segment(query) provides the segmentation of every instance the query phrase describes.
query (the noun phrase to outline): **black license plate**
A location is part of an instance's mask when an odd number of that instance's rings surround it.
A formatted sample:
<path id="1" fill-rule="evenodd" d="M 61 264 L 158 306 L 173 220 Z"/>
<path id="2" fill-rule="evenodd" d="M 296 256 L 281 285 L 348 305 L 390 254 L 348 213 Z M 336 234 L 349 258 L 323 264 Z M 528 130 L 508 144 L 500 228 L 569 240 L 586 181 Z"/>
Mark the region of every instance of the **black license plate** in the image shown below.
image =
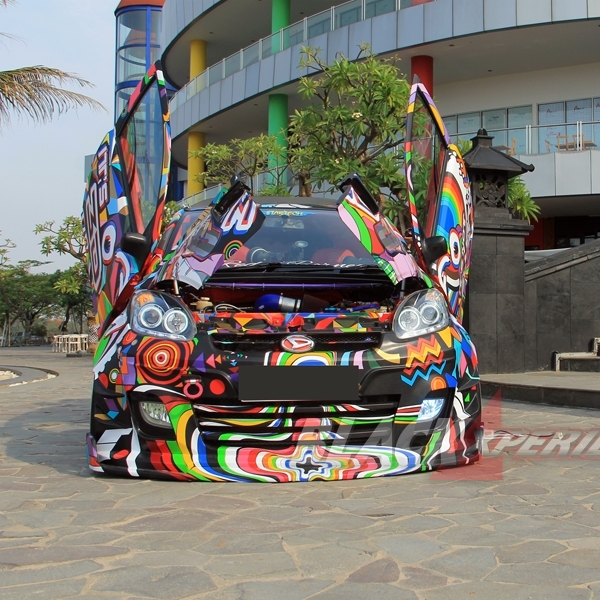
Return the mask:
<path id="1" fill-rule="evenodd" d="M 328 403 L 333 402 L 358 402 L 358 391 L 360 379 L 359 368 L 352 366 L 295 366 L 284 367 L 262 366 L 240 366 L 239 375 L 239 397 L 242 402 L 315 401 Z"/>

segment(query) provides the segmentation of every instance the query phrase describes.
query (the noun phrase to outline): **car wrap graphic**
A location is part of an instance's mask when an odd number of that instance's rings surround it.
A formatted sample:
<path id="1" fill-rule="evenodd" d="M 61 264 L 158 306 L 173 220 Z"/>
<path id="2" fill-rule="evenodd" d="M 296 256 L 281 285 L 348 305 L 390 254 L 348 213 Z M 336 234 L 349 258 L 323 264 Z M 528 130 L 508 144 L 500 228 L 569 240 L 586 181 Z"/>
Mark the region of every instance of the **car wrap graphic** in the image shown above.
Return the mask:
<path id="1" fill-rule="evenodd" d="M 418 82 L 412 86 L 407 115 L 407 140 L 405 147 L 409 204 L 417 256 L 422 267 L 431 277 L 434 282 L 447 296 L 451 312 L 461 321 L 466 294 L 474 229 L 474 213 L 469 180 L 464 162 L 457 147 L 452 145 L 444 124 L 434 103 L 424 86 Z M 428 265 L 422 252 L 423 239 L 440 236 L 447 241 L 447 253 Z M 433 171 L 421 192 L 427 195 L 427 216 L 425 222 L 420 221 L 418 201 L 419 185 L 418 176 L 425 171 Z M 437 156 L 435 145 L 437 139 L 439 146 Z M 434 159 L 430 168 L 428 159 Z"/>
<path id="2" fill-rule="evenodd" d="M 88 272 L 92 288 L 92 300 L 101 332 L 113 315 L 116 304 L 121 310 L 139 280 L 150 271 L 151 265 L 135 259 L 121 249 L 122 237 L 131 232 L 145 235 L 148 241 L 148 255 L 160 236 L 161 218 L 166 198 L 170 161 L 170 127 L 165 82 L 157 63 L 150 70 L 134 91 L 114 130 L 107 134 L 94 157 L 84 194 L 83 219 L 88 245 Z M 136 145 L 141 146 L 147 137 L 156 144 L 150 158 L 136 154 Z M 153 120 L 151 132 L 146 123 L 151 116 Z"/>
<path id="3" fill-rule="evenodd" d="M 347 178 L 339 202 L 304 198 L 299 206 L 282 197 L 261 204 L 238 179 L 208 205 L 181 210 L 159 239 L 169 171 L 170 143 L 166 92 L 158 64 L 141 82 L 113 132 L 106 137 L 95 157 L 84 200 L 84 223 L 89 242 L 89 272 L 102 333 L 94 356 L 91 425 L 87 440 L 88 464 L 93 471 L 121 475 L 203 481 L 285 482 L 351 479 L 393 475 L 473 463 L 480 458 L 481 401 L 476 351 L 460 321 L 470 255 L 473 222 L 463 161 L 442 132 L 444 127 L 424 88 L 413 88 L 411 110 L 415 140 L 407 142 L 408 181 L 416 247 L 411 249 L 395 226 L 383 216 L 357 176 Z M 430 236 L 443 236 L 450 250 L 428 265 L 421 247 Z M 429 137 L 438 141 L 430 166 L 417 175 L 414 151 L 428 152 Z M 431 181 L 424 196 L 419 189 L 424 175 Z M 419 215 L 424 199 L 430 215 Z M 428 139 L 416 140 L 425 131 Z"/>
<path id="4" fill-rule="evenodd" d="M 211 338 L 224 331 L 255 332 L 268 321 L 298 323 L 300 319 L 313 323 L 306 334 L 315 336 L 318 331 L 341 336 L 357 328 L 346 327 L 347 315 L 256 315 L 223 314 L 192 342 L 179 342 L 138 336 L 130 330 L 124 315 L 117 318 L 109 328 L 96 354 L 93 418 L 106 424 L 105 433 L 97 439 L 88 436 L 89 465 L 97 471 L 124 472 L 137 476 L 152 473 L 177 479 L 194 479 L 208 481 L 255 481 L 272 482 L 344 479 L 397 474 L 473 462 L 478 458 L 477 443 L 480 404 L 476 354 L 467 333 L 455 322 L 442 331 L 406 344 L 400 353 L 388 353 L 379 348 L 355 351 L 326 351 L 297 354 L 275 351 L 259 354 L 216 350 Z M 355 366 L 365 374 L 383 369 L 393 379 L 402 399 L 373 406 L 347 403 L 320 406 L 284 403 L 244 405 L 234 402 L 240 363 L 250 360 L 275 367 L 300 368 L 304 365 Z M 167 440 L 146 440 L 137 433 L 136 414 L 127 398 L 135 399 L 141 394 L 166 406 L 172 428 Z M 418 436 L 420 399 L 433 396 L 448 398 L 449 410 L 439 421 L 423 447 L 408 444 Z M 360 315 L 363 331 L 377 331 L 378 314 Z M 271 335 L 276 327 L 265 327 L 256 337 Z"/>

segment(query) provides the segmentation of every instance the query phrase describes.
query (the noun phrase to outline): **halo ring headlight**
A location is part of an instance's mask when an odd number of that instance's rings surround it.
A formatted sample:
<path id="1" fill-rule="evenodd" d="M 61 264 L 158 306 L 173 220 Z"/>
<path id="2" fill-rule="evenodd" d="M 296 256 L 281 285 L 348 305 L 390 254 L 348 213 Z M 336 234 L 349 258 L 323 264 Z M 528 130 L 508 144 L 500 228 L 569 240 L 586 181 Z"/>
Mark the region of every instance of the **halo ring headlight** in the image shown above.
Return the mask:
<path id="1" fill-rule="evenodd" d="M 143 327 L 150 329 L 154 329 L 160 326 L 164 313 L 163 309 L 158 305 L 154 303 L 150 303 L 143 306 L 140 310 L 138 316 L 138 320 Z"/>
<path id="2" fill-rule="evenodd" d="M 176 335 L 180 335 L 188 329 L 189 320 L 186 314 L 181 310 L 177 308 L 172 308 L 166 312 L 163 318 L 163 325 L 167 332 Z"/>

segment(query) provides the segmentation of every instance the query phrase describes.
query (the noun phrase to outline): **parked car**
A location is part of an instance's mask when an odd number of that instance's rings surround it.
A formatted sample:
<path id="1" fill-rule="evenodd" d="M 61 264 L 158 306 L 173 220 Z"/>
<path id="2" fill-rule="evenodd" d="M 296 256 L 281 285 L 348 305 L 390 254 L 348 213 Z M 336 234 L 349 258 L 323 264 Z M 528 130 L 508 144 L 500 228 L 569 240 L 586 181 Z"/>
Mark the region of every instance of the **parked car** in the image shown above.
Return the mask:
<path id="1" fill-rule="evenodd" d="M 40 346 L 46 343 L 46 340 L 44 336 L 42 336 L 31 334 L 27 334 L 24 332 L 19 332 L 11 337 L 11 346 Z"/>
<path id="2" fill-rule="evenodd" d="M 253 197 L 238 179 L 207 206 L 182 210 L 160 238 L 159 233 L 169 171 L 169 124 L 164 83 L 158 64 L 138 87 L 113 133 L 106 137 L 95 158 L 84 201 L 84 224 L 89 243 L 89 273 L 102 333 L 95 358 L 90 431 L 87 437 L 89 464 L 92 471 L 131 476 L 197 480 L 278 482 L 347 479 L 399 474 L 474 463 L 480 458 L 481 404 L 476 352 L 461 322 L 473 232 L 472 210 L 467 175 L 458 150 L 452 146 L 433 103 L 421 84 L 413 86 L 406 147 L 413 239 L 412 251 L 394 225 L 386 219 L 358 176 L 352 175 L 340 184 L 340 199 Z"/>

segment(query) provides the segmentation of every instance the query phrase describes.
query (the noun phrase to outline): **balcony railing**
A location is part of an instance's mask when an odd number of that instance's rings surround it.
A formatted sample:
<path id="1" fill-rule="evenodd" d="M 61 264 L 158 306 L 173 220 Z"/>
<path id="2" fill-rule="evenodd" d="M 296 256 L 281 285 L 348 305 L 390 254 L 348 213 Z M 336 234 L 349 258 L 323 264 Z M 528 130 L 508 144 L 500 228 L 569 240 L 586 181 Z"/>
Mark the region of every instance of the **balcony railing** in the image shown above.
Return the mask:
<path id="1" fill-rule="evenodd" d="M 351 24 L 405 8 L 435 1 L 436 0 L 352 0 L 306 18 L 260 40 L 213 65 L 186 84 L 171 100 L 171 110 L 175 110 L 193 96 L 210 85 L 219 81 L 261 60 L 322 34 L 347 26 Z"/>
<path id="2" fill-rule="evenodd" d="M 489 130 L 488 134 L 494 137 L 493 146 L 512 155 L 545 154 L 556 152 L 570 152 L 588 150 L 596 150 L 600 148 L 600 121 L 588 122 L 579 121 L 574 123 L 534 126 L 530 125 L 524 127 Z M 454 142 L 458 140 L 468 140 L 475 136 L 476 132 L 471 133 L 462 133 L 450 136 Z"/>

